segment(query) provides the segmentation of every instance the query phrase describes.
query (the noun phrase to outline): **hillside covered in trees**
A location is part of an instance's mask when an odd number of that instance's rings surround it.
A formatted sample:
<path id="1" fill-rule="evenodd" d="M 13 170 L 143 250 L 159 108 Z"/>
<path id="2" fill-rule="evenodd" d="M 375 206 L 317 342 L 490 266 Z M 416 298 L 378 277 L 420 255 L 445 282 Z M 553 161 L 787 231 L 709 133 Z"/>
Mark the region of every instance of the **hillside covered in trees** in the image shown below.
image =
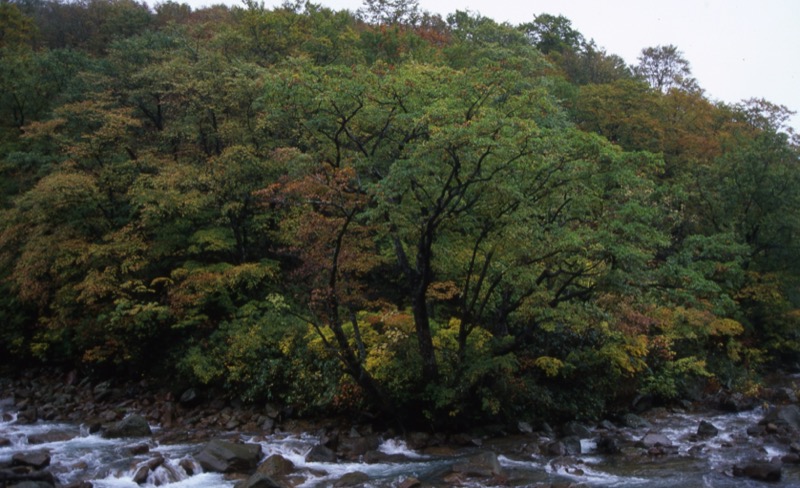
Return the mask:
<path id="1" fill-rule="evenodd" d="M 276 401 L 305 414 L 364 411 L 418 425 L 457 426 L 481 420 L 595 418 L 645 395 L 668 400 L 705 388 L 753 392 L 763 371 L 797 365 L 800 347 L 800 144 L 785 122 L 789 110 L 757 98 L 733 105 L 709 101 L 676 46 L 647 47 L 634 67 L 581 36 L 566 18 L 543 14 L 515 27 L 463 10 L 443 18 L 420 11 L 414 3 L 368 0 L 358 13 L 298 2 L 271 9 L 257 3 L 196 9 L 169 1 L 151 7 L 131 0 L 3 0 L 0 9 L 0 359 L 8 370 L 43 364 L 129 378 L 168 378 L 173 385 L 206 385 L 247 401 Z"/>

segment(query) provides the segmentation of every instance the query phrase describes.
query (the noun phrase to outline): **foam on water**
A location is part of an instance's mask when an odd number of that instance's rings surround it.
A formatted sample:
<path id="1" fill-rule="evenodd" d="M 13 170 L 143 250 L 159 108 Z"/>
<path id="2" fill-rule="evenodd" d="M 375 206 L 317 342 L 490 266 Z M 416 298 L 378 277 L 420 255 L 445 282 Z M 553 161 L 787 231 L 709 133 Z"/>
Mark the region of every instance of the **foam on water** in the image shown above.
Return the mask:
<path id="1" fill-rule="evenodd" d="M 397 439 L 387 439 L 381 443 L 378 449 L 381 452 L 388 455 L 398 455 L 413 459 L 426 459 L 429 457 L 409 449 L 405 441 Z"/>
<path id="2" fill-rule="evenodd" d="M 202 473 L 180 481 L 165 484 L 161 483 L 153 483 L 149 478 L 147 484 L 143 485 L 139 485 L 132 481 L 131 477 L 125 478 L 126 477 L 117 478 L 111 477 L 98 480 L 93 480 L 92 483 L 95 488 L 138 488 L 142 486 L 157 486 L 173 488 L 227 488 L 235 486 L 235 482 L 225 479 L 222 474 L 212 473 Z"/>

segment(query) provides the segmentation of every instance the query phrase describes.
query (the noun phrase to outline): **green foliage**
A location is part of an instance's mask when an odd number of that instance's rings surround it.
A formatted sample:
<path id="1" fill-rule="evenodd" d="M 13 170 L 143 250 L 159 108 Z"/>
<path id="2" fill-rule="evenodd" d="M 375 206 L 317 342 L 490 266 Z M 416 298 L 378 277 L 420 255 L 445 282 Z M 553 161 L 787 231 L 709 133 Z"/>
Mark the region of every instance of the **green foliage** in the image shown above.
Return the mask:
<path id="1" fill-rule="evenodd" d="M 572 28 L 568 19 L 543 14 L 518 27 L 461 10 L 443 18 L 420 11 L 415 3 L 375 1 L 357 14 L 300 2 L 269 9 L 256 2 L 199 9 L 168 1 L 152 10 L 132 0 L 48 1 L 0 5 L 0 354 L 4 361 L 44 362 L 135 376 L 177 367 L 180 381 L 219 387 L 245 400 L 286 402 L 303 413 L 368 411 L 402 423 L 441 428 L 526 418 L 598 418 L 642 393 L 673 400 L 701 381 L 746 388 L 762 367 L 800 358 L 798 275 L 800 196 L 797 140 L 785 126 L 789 110 L 757 98 L 731 107 L 709 101 L 690 76 L 688 63 L 672 45 L 646 50 L 635 73 Z"/>

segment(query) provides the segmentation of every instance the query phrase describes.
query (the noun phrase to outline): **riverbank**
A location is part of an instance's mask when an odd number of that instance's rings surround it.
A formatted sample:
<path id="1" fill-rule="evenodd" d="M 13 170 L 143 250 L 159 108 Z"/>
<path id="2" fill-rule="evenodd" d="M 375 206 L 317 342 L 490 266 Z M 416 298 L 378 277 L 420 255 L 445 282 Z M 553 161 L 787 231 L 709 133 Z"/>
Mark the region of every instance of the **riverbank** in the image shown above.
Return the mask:
<path id="1" fill-rule="evenodd" d="M 337 486 L 408 487 L 421 486 L 680 486 L 669 481 L 677 476 L 685 487 L 711 477 L 714 486 L 769 481 L 785 487 L 800 482 L 800 414 L 792 376 L 778 377 L 757 397 L 720 393 L 681 408 L 653 408 L 639 415 L 631 413 L 595 424 L 568 423 L 554 428 L 544 425 L 534 427 L 522 422 L 512 426 L 475 426 L 474 431 L 452 434 L 420 432 L 401 434 L 391 431 L 376 431 L 371 424 L 336 418 L 310 420 L 293 418 L 287 410 L 274 405 L 244 406 L 188 390 L 178 394 L 143 383 L 92 382 L 71 373 L 31 372 L 20 378 L 0 380 L 0 394 L 5 412 L 2 419 L 14 438 L 0 438 L 0 450 L 7 456 L 5 469 L 0 461 L 0 472 L 27 471 L 40 486 L 102 487 L 151 485 L 202 486 Z M 70 458 L 61 452 L 78 449 L 74 444 L 110 449 L 103 462 L 117 466 L 114 470 L 98 469 L 95 457 Z M 123 419 L 140 418 L 148 432 L 110 441 L 109 434 Z M 213 461 L 220 451 L 228 451 L 239 445 L 251 455 L 247 462 Z M 34 467 L 36 459 L 26 458 L 24 467 L 13 459 L 44 452 L 56 459 L 51 466 Z"/>

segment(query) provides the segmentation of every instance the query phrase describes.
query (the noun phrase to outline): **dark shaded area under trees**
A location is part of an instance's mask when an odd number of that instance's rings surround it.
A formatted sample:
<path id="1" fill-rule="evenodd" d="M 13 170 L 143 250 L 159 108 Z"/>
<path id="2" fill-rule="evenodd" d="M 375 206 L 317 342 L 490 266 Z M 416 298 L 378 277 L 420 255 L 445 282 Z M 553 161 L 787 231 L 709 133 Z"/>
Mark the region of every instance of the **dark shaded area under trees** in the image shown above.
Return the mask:
<path id="1" fill-rule="evenodd" d="M 7 369 L 44 364 L 130 378 L 168 374 L 175 384 L 216 387 L 247 401 L 281 401 L 305 415 L 354 410 L 418 425 L 461 426 L 477 420 L 597 418 L 643 394 L 669 401 L 701 387 L 753 390 L 761 372 L 797 364 L 800 340 L 800 175 L 797 137 L 784 124 L 789 110 L 757 98 L 734 105 L 711 102 L 691 76 L 690 65 L 675 46 L 647 47 L 633 68 L 573 30 L 568 19 L 544 14 L 516 27 L 462 10 L 442 19 L 406 2 L 370 1 L 356 14 L 298 1 L 271 10 L 253 1 L 243 6 L 194 9 L 172 1 L 150 7 L 132 0 L 0 2 L 0 303 L 0 356 Z"/>

